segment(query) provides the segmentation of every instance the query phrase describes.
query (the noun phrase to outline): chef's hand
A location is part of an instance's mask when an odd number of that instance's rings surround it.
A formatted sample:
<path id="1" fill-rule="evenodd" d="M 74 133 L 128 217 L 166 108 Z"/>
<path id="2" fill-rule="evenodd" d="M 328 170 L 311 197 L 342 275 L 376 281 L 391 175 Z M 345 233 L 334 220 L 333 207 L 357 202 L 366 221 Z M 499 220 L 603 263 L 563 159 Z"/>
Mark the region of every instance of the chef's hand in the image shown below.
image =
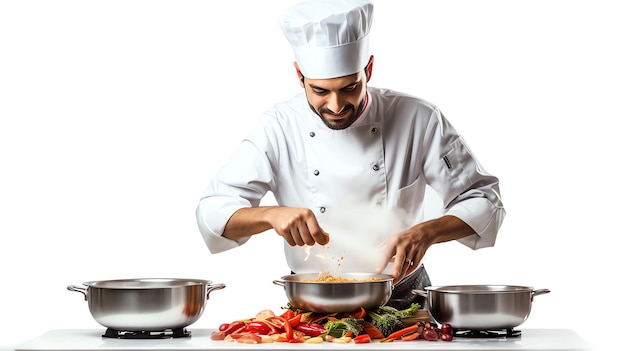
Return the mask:
<path id="1" fill-rule="evenodd" d="M 460 219 L 454 216 L 444 216 L 439 218 L 427 221 L 416 225 L 402 232 L 391 238 L 387 245 L 386 258 L 385 262 L 393 262 L 392 276 L 395 284 L 418 267 L 429 247 L 434 244 L 459 239 L 469 235 L 476 234 L 472 228 Z M 382 272 L 385 267 L 381 267 L 378 272 Z"/>
<path id="2" fill-rule="evenodd" d="M 393 283 L 395 284 L 415 269 L 421 261 L 427 250 L 432 244 L 432 240 L 421 227 L 418 225 L 396 235 L 390 239 L 387 245 L 387 251 L 386 256 L 388 259 L 384 262 L 393 262 L 392 277 L 394 278 Z"/>
<path id="3" fill-rule="evenodd" d="M 313 245 L 317 243 L 324 245 L 328 243 L 330 239 L 328 234 L 320 227 L 313 212 L 309 209 L 305 208 L 295 208 L 280 206 L 263 206 L 259 207 L 242 208 L 236 211 L 230 218 L 226 225 L 222 236 L 233 240 L 237 240 L 243 238 L 262 233 L 273 228 L 278 234 L 282 236 L 289 245 L 294 246 Z"/>
<path id="4" fill-rule="evenodd" d="M 283 237 L 288 244 L 292 246 L 311 246 L 317 243 L 321 245 L 327 244 L 330 239 L 328 234 L 320 227 L 314 214 L 309 208 L 276 207 L 272 212 L 270 223 L 276 232 Z"/>

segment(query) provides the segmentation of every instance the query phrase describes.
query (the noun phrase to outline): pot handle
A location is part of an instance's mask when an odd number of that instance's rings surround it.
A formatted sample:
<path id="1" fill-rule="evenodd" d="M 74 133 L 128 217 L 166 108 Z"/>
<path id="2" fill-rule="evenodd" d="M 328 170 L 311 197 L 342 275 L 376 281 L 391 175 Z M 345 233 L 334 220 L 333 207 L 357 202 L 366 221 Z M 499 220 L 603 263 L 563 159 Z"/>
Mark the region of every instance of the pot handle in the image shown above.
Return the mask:
<path id="1" fill-rule="evenodd" d="M 215 284 L 211 285 L 208 285 L 208 288 L 206 298 L 208 300 L 211 291 L 216 290 L 222 289 L 226 287 L 225 284 Z"/>
<path id="2" fill-rule="evenodd" d="M 428 295 L 427 291 L 424 290 L 414 289 L 410 291 L 412 292 L 411 293 L 415 295 L 418 295 L 423 297 L 427 297 Z"/>
<path id="3" fill-rule="evenodd" d="M 74 285 L 71 285 L 67 286 L 67 288 L 68 290 L 78 292 L 83 294 L 86 302 L 87 300 L 87 288 L 85 287 Z"/>
<path id="4" fill-rule="evenodd" d="M 286 282 L 282 280 L 273 280 L 273 283 L 276 285 L 280 286 L 285 287 Z"/>
<path id="5" fill-rule="evenodd" d="M 533 290 L 532 293 L 531 297 L 531 301 L 533 301 L 534 297 L 536 296 L 545 294 L 550 293 L 550 290 L 548 289 L 536 289 L 538 290 Z"/>

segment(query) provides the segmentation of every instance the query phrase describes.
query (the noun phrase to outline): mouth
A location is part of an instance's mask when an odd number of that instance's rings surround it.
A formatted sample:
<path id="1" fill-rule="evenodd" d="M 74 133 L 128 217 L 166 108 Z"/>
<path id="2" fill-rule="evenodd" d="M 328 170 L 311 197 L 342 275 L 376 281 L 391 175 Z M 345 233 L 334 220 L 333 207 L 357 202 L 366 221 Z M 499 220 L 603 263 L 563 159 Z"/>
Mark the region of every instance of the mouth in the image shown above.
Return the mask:
<path id="1" fill-rule="evenodd" d="M 327 119 L 334 121 L 340 121 L 344 119 L 349 116 L 351 111 L 350 109 L 347 109 L 342 112 L 337 114 L 333 113 L 325 112 L 324 115 Z"/>

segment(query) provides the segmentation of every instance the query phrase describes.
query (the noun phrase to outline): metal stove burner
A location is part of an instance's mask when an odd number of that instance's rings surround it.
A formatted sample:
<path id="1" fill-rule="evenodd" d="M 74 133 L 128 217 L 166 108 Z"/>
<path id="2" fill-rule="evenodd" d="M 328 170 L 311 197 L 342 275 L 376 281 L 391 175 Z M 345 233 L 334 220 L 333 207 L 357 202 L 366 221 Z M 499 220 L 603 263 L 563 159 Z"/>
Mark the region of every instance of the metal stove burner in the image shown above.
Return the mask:
<path id="1" fill-rule="evenodd" d="M 498 329 L 494 330 L 454 330 L 454 337 L 479 338 L 496 338 L 517 337 L 521 336 L 521 331 L 513 329 Z"/>
<path id="2" fill-rule="evenodd" d="M 168 329 L 161 331 L 129 331 L 117 330 L 108 328 L 102 336 L 107 338 L 128 339 L 166 339 L 173 338 L 190 337 L 192 333 L 183 328 Z"/>

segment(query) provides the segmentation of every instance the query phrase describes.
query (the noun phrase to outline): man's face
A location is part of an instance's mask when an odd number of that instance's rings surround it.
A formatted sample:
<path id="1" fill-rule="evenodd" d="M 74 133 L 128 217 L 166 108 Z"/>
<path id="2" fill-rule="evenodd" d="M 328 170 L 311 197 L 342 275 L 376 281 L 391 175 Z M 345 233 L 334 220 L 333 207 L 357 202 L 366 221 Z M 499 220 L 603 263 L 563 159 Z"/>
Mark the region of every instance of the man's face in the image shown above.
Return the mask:
<path id="1" fill-rule="evenodd" d="M 337 78 L 327 79 L 311 79 L 305 78 L 303 83 L 308 101 L 311 108 L 322 120 L 329 128 L 337 130 L 344 129 L 350 126 L 358 117 L 365 105 L 366 87 L 366 75 L 364 71 L 351 75 Z"/>

